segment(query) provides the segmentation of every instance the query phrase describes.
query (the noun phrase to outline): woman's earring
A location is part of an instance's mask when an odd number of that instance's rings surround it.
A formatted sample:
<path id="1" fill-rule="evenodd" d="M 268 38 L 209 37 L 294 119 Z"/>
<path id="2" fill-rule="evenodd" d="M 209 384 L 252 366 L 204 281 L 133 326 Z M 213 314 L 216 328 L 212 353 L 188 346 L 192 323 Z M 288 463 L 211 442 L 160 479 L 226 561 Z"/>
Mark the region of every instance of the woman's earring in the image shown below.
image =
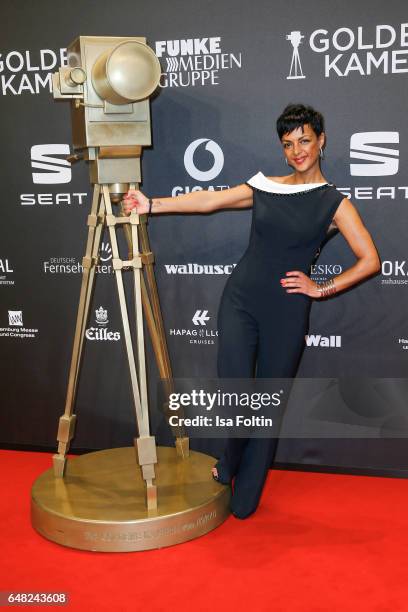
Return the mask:
<path id="1" fill-rule="evenodd" d="M 285 161 L 287 165 L 289 165 L 288 162 L 287 158 L 285 156 Z"/>
<path id="2" fill-rule="evenodd" d="M 323 159 L 324 159 L 324 156 L 322 148 L 320 146 L 320 158 Z"/>

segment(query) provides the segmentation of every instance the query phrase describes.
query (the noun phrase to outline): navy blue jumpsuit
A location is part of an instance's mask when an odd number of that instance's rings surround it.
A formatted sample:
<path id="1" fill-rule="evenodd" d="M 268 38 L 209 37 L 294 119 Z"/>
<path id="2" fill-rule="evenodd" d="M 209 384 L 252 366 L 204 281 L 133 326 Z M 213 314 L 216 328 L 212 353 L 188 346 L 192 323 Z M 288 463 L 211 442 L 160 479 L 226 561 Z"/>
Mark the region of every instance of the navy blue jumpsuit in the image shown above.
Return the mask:
<path id="1" fill-rule="evenodd" d="M 294 378 L 305 343 L 312 299 L 304 294 L 288 293 L 280 283 L 288 271 L 300 270 L 308 274 L 316 252 L 323 241 L 337 208 L 345 197 L 331 184 L 327 183 L 296 193 L 278 193 L 253 186 L 258 184 L 265 188 L 269 179 L 263 176 L 261 181 L 252 179 L 248 184 L 253 188 L 253 208 L 251 232 L 248 248 L 228 279 L 221 300 L 218 316 L 219 344 L 218 353 L 218 377 L 223 378 L 249 378 L 254 376 L 262 378 Z M 216 465 L 220 481 L 229 481 L 235 476 L 231 510 L 237 517 L 244 518 L 256 510 L 268 471 L 276 450 L 278 438 L 230 438 L 227 443 L 223 456 Z M 271 188 L 277 184 L 270 180 Z"/>

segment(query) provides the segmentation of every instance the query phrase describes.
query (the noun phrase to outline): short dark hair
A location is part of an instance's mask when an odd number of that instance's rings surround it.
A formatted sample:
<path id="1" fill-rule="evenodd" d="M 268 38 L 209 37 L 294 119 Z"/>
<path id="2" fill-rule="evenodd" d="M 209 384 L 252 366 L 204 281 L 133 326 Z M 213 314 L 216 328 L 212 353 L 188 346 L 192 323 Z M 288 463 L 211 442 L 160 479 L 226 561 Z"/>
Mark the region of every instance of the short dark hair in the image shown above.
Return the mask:
<path id="1" fill-rule="evenodd" d="M 309 123 L 318 137 L 324 130 L 324 119 L 321 113 L 317 111 L 310 106 L 306 106 L 302 104 L 288 104 L 278 118 L 276 124 L 277 131 L 280 139 L 282 139 L 283 135 L 292 131 Z"/>

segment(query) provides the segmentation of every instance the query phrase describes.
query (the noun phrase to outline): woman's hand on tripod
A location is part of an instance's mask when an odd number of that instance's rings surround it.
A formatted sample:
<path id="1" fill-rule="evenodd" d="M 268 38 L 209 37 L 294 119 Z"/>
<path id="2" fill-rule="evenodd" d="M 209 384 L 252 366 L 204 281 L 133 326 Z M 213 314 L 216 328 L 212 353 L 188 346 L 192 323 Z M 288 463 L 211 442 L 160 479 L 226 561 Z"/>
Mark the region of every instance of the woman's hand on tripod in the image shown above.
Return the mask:
<path id="1" fill-rule="evenodd" d="M 125 214 L 129 215 L 134 207 L 139 215 L 147 213 L 149 210 L 149 200 L 142 192 L 138 190 L 130 189 L 125 195 L 123 199 L 123 207 Z"/>

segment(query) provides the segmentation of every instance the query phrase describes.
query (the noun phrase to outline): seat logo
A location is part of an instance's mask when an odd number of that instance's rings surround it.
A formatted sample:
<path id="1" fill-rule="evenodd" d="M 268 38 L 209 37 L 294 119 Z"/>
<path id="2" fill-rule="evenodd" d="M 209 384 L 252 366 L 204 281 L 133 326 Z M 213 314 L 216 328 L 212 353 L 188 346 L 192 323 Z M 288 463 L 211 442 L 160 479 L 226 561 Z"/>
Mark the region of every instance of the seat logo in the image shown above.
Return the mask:
<path id="1" fill-rule="evenodd" d="M 352 135 L 350 141 L 350 158 L 353 159 L 365 160 L 371 163 L 350 163 L 350 172 L 352 176 L 388 176 L 397 174 L 399 166 L 399 149 L 381 146 L 376 146 L 380 143 L 390 145 L 399 144 L 399 132 L 360 132 Z"/>
<path id="2" fill-rule="evenodd" d="M 45 144 L 41 145 L 35 145 L 31 147 L 31 165 L 33 170 L 42 170 L 42 172 L 32 172 L 33 184 L 61 184 L 70 182 L 72 175 L 70 162 L 63 158 L 57 156 L 66 156 L 70 154 L 70 148 L 68 144 Z"/>

